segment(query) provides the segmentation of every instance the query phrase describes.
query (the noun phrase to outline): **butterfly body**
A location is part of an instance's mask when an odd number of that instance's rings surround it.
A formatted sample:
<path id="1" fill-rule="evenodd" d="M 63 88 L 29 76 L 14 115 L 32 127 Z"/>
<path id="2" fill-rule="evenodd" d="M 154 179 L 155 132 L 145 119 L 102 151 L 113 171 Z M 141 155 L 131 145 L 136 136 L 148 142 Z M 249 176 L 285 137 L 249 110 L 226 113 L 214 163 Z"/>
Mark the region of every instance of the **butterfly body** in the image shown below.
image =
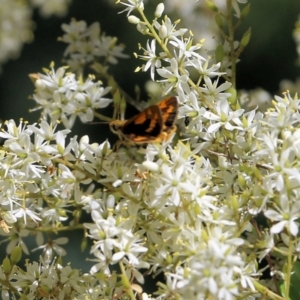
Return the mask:
<path id="1" fill-rule="evenodd" d="M 127 120 L 115 120 L 110 123 L 110 127 L 113 133 L 117 134 L 122 141 L 127 141 L 134 144 L 144 144 L 153 142 L 161 142 L 169 139 L 172 134 L 177 129 L 175 124 L 178 111 L 178 101 L 176 97 L 166 97 L 157 104 L 149 107 L 135 116 Z"/>

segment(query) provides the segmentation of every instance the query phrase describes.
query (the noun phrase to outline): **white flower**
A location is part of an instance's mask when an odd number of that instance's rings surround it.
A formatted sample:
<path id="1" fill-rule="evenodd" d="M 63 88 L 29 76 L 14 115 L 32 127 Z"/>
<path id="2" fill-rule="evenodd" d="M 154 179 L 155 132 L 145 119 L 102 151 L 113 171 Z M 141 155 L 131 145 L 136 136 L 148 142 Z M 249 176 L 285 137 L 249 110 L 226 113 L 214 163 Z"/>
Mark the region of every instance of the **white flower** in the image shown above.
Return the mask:
<path id="1" fill-rule="evenodd" d="M 210 61 L 200 56 L 201 57 L 193 57 L 188 63 L 187 61 L 187 65 L 193 66 L 199 73 L 203 78 L 209 77 L 220 76 L 226 73 L 222 72 L 218 72 L 218 71 L 221 65 L 220 63 L 214 64 L 210 67 L 209 66 Z"/>
<path id="2" fill-rule="evenodd" d="M 34 24 L 31 19 L 32 12 L 29 7 L 29 5 L 27 5 L 21 1 L 1 0 L 0 25 L 1 30 L 0 49 L 0 71 L 1 69 L 1 65 L 9 59 L 18 57 L 21 51 L 23 44 L 26 43 L 31 42 L 33 35 L 32 31 Z"/>
<path id="3" fill-rule="evenodd" d="M 180 39 L 174 36 L 170 42 L 169 43 L 179 50 L 177 55 L 178 59 L 179 60 L 184 59 L 188 59 L 193 57 L 199 59 L 203 60 L 205 59 L 196 52 L 197 51 L 201 48 L 201 45 L 200 44 L 192 45 L 192 40 L 190 36 L 188 39 L 183 39 L 182 35 Z"/>
<path id="4" fill-rule="evenodd" d="M 204 95 L 209 102 L 217 102 L 224 99 L 228 98 L 232 95 L 229 93 L 223 93 L 221 92 L 228 89 L 231 87 L 231 83 L 230 82 L 226 82 L 218 86 L 218 80 L 215 80 L 213 83 L 209 77 L 205 76 L 204 79 L 205 83 L 205 87 L 200 87 L 200 89 L 204 94 Z"/>
<path id="5" fill-rule="evenodd" d="M 19 218 L 23 218 L 24 219 L 24 223 L 27 224 L 27 217 L 28 217 L 35 222 L 39 221 L 43 221 L 42 220 L 38 215 L 38 214 L 34 212 L 27 208 L 22 208 L 22 207 L 18 209 L 17 209 L 12 212 L 15 216 L 15 217 Z"/>
<path id="6" fill-rule="evenodd" d="M 87 27 L 87 25 L 85 21 L 77 21 L 74 19 L 72 19 L 70 23 L 71 24 L 62 24 L 61 26 L 63 30 L 66 33 L 61 37 L 61 41 L 68 43 L 72 43 L 74 40 L 78 40 L 82 36 L 85 31 Z M 67 49 L 64 55 L 65 55 L 69 52 Z M 98 25 L 99 31 L 100 29 Z"/>
<path id="7" fill-rule="evenodd" d="M 116 2 L 124 5 L 128 7 L 119 13 L 122 13 L 128 10 L 127 17 L 131 14 L 131 13 L 133 10 L 138 9 L 143 11 L 144 9 L 144 5 L 143 0 L 127 0 L 128 3 L 122 2 L 120 2 L 120 0 L 117 1 L 119 2 Z"/>
<path id="8" fill-rule="evenodd" d="M 64 256 L 67 254 L 66 250 L 62 247 L 59 245 L 64 245 L 68 243 L 69 239 L 66 237 L 62 237 L 60 238 L 59 238 L 51 240 L 48 239 L 46 243 L 32 250 L 33 251 L 39 250 L 43 250 L 43 258 L 44 258 L 46 262 L 51 263 L 49 262 L 53 259 L 54 253 L 55 253 L 60 256 Z M 41 242 L 44 242 L 42 238 Z"/>
<path id="9" fill-rule="evenodd" d="M 2 236 L 8 236 L 8 238 L 6 239 L 2 239 L 1 242 L 9 241 L 9 242 L 6 248 L 6 253 L 11 254 L 11 253 L 16 246 L 19 245 L 24 253 L 28 255 L 29 255 L 29 251 L 27 246 L 24 240 L 30 233 L 30 231 L 26 229 L 18 229 L 12 228 L 9 233 L 1 233 Z"/>
<path id="10" fill-rule="evenodd" d="M 166 94 L 170 93 L 172 89 L 176 87 L 178 92 L 179 97 L 184 100 L 185 94 L 189 94 L 190 90 L 188 83 L 187 84 L 188 78 L 188 74 L 186 74 L 180 75 L 178 67 L 178 63 L 174 57 L 170 61 L 170 67 L 163 68 L 159 69 L 157 69 L 158 74 L 162 77 L 167 79 L 159 80 L 159 82 L 164 82 L 167 84 L 166 85 L 163 92 Z"/>
<path id="11" fill-rule="evenodd" d="M 93 253 L 93 254 L 96 258 L 89 260 L 91 261 L 98 262 L 92 266 L 91 271 L 90 269 L 91 274 L 94 274 L 100 271 L 107 275 L 109 275 L 111 272 L 109 267 L 111 260 L 111 255 L 108 257 L 107 255 L 103 255 L 101 251 L 97 250 L 96 249 Z"/>
<path id="12" fill-rule="evenodd" d="M 43 109 L 43 114 L 48 115 L 53 123 L 58 120 L 62 121 L 66 128 L 70 128 L 73 126 L 77 116 L 79 116 L 82 122 L 92 121 L 94 117 L 94 110 L 106 107 L 111 101 L 111 99 L 103 97 L 110 91 L 110 87 L 103 88 L 101 82 L 94 82 L 89 78 L 84 82 L 75 79 L 75 74 L 70 73 L 66 74 L 64 68 L 59 68 L 57 71 L 53 68 L 47 75 L 38 74 L 38 78 L 35 83 L 37 88 L 33 98 L 39 105 L 39 108 Z"/>
<path id="13" fill-rule="evenodd" d="M 187 33 L 188 29 L 184 28 L 180 28 L 179 30 L 175 30 L 176 24 L 176 23 L 173 24 L 171 20 L 166 16 L 162 22 L 162 24 L 159 24 L 156 20 L 154 23 L 155 28 L 159 31 L 161 30 L 161 27 L 165 27 L 163 31 L 165 32 L 164 37 L 166 39 L 172 39 L 177 36 L 183 36 L 186 31 Z"/>
<path id="14" fill-rule="evenodd" d="M 151 79 L 154 80 L 155 70 L 156 68 L 160 68 L 161 66 L 161 58 L 160 56 L 156 56 L 155 52 L 156 50 L 156 41 L 154 38 L 151 42 L 151 47 L 149 44 L 149 39 L 147 42 L 147 50 L 143 49 L 145 51 L 145 55 L 139 55 L 140 58 L 147 61 L 144 67 L 143 66 L 143 71 L 147 71 L 150 67 L 150 71 Z"/>
<path id="15" fill-rule="evenodd" d="M 67 13 L 68 9 L 68 6 L 71 2 L 71 0 L 31 0 L 31 2 L 34 6 L 39 8 L 40 13 L 45 17 L 48 17 L 52 15 L 63 16 Z"/>
<path id="16" fill-rule="evenodd" d="M 116 241 L 114 245 L 116 250 L 115 254 L 113 254 L 112 259 L 113 262 L 117 262 L 121 260 L 125 257 L 129 264 L 134 265 L 132 266 L 137 266 L 141 263 L 138 257 L 141 253 L 145 253 L 149 250 L 145 247 L 141 246 L 142 241 L 135 237 L 129 232 L 122 234 L 118 241 Z"/>
<path id="17" fill-rule="evenodd" d="M 118 58 L 126 58 L 129 56 L 123 53 L 122 53 L 125 47 L 121 44 L 117 44 L 117 38 L 105 35 L 105 33 L 101 34 L 100 25 L 98 22 L 93 23 L 88 27 L 84 21 L 77 21 L 73 18 L 70 24 L 63 24 L 62 28 L 66 33 L 59 40 L 68 44 L 64 54 L 68 66 L 79 74 L 81 74 L 86 66 L 95 60 L 99 64 L 99 57 L 104 57 L 103 61 L 104 65 L 107 65 L 108 63 L 115 64 L 118 62 Z M 106 69 L 106 66 L 103 67 Z"/>
<path id="18" fill-rule="evenodd" d="M 42 120 L 40 124 L 39 123 L 40 128 L 35 127 L 37 126 L 31 125 L 30 124 L 26 127 L 29 129 L 37 135 L 47 141 L 52 141 L 56 139 L 56 135 L 59 133 L 55 133 L 57 126 L 57 124 L 54 125 L 50 123 L 51 124 L 48 123 L 44 120 Z M 65 136 L 67 136 L 65 135 L 71 132 L 71 131 L 67 129 L 62 129 L 64 130 L 58 131 Z"/>
<path id="19" fill-rule="evenodd" d="M 277 223 L 271 227 L 270 234 L 277 234 L 282 232 L 286 227 L 293 236 L 297 236 L 299 229 L 299 224 L 297 221 L 300 216 L 300 205 L 299 201 L 291 204 L 286 194 L 282 194 L 280 198 L 280 207 L 275 206 L 277 210 L 269 209 L 264 212 L 265 216 L 273 221 L 277 221 Z"/>
<path id="20" fill-rule="evenodd" d="M 162 166 L 162 174 L 161 178 L 163 182 L 161 186 L 156 189 L 155 195 L 159 197 L 157 200 L 152 202 L 152 205 L 155 205 L 156 201 L 161 201 L 166 202 L 169 198 L 169 202 L 176 206 L 180 205 L 181 197 L 182 194 L 196 192 L 193 184 L 186 179 L 184 175 L 185 169 L 184 165 L 179 166 L 175 170 L 170 168 L 164 163 Z"/>
<path id="21" fill-rule="evenodd" d="M 223 99 L 225 100 L 222 100 L 217 103 L 216 110 L 217 114 L 207 111 L 204 113 L 204 117 L 208 119 L 208 120 L 217 121 L 208 127 L 208 133 L 212 133 L 217 131 L 223 125 L 226 129 L 231 131 L 235 129 L 242 130 L 242 124 L 239 118 L 243 113 L 244 111 L 245 110 L 241 109 L 234 111 L 231 110 L 227 100 Z M 230 124 L 232 123 L 236 124 L 234 125 Z"/>
<path id="22" fill-rule="evenodd" d="M 235 11 L 235 16 L 238 18 L 240 18 L 241 14 L 239 4 L 237 3 L 247 4 L 248 0 L 233 0 L 232 3 L 233 10 Z"/>
<path id="23" fill-rule="evenodd" d="M 6 133 L 5 131 L 0 131 L 0 137 L 6 139 L 5 144 L 8 145 L 14 141 L 17 141 L 21 139 L 25 136 L 31 135 L 32 131 L 27 127 L 26 126 L 22 121 L 20 122 L 18 128 L 16 125 L 15 121 L 11 119 L 5 123 L 7 129 Z"/>
<path id="24" fill-rule="evenodd" d="M 125 46 L 121 44 L 117 45 L 116 44 L 116 38 L 108 36 L 102 35 L 100 41 L 98 48 L 94 48 L 96 49 L 92 52 L 95 56 L 104 56 L 107 60 L 109 62 L 112 64 L 117 64 L 118 61 L 117 58 L 126 58 L 130 57 L 126 54 L 122 53 L 124 50 Z"/>

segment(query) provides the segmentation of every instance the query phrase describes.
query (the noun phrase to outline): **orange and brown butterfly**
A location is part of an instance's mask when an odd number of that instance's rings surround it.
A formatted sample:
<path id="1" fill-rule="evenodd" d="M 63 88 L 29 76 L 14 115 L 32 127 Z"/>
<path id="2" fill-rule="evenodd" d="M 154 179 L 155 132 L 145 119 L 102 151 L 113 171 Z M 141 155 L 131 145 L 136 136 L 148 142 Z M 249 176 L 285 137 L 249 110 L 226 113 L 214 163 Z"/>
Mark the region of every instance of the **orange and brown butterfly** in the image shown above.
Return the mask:
<path id="1" fill-rule="evenodd" d="M 179 103 L 178 102 L 177 97 L 172 96 L 165 98 L 155 105 L 152 105 L 133 117 L 127 120 L 114 120 L 110 122 L 110 127 L 112 132 L 118 135 L 121 141 L 125 141 L 134 144 L 142 144 L 168 141 L 172 135 L 176 130 L 176 126 L 175 124 L 177 116 Z"/>

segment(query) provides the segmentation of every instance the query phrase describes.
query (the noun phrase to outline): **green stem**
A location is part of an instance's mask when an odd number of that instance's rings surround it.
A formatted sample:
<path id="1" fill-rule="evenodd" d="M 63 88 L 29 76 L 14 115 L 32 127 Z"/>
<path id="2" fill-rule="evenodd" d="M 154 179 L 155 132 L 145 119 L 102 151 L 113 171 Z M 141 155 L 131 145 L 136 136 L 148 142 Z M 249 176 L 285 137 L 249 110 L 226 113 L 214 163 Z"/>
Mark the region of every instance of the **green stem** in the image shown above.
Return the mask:
<path id="1" fill-rule="evenodd" d="M 284 300 L 286 299 L 276 294 L 270 290 L 265 286 L 261 284 L 257 281 L 256 280 L 252 280 L 252 282 L 254 286 L 257 290 L 258 291 L 262 294 L 262 299 L 282 300 Z"/>
<path id="2" fill-rule="evenodd" d="M 291 278 L 292 270 L 293 266 L 292 259 L 294 245 L 293 244 L 293 239 L 290 232 L 288 233 L 289 237 L 288 253 L 287 260 L 287 266 L 284 279 L 285 289 L 284 288 L 285 295 L 284 295 L 286 299 L 290 299 L 289 297 Z"/>
<path id="3" fill-rule="evenodd" d="M 119 262 L 119 264 L 122 274 L 122 280 L 123 284 L 125 287 L 126 291 L 128 294 L 131 300 L 136 300 L 135 296 L 131 287 L 130 281 L 129 280 L 127 276 L 125 268 L 122 262 Z"/>

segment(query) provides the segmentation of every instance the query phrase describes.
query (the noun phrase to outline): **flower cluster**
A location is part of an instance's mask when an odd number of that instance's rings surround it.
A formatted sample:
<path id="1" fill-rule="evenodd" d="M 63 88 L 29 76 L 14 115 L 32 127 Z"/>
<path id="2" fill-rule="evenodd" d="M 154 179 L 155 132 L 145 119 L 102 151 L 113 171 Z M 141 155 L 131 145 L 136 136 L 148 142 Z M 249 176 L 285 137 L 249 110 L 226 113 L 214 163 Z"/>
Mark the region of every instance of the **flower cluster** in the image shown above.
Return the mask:
<path id="1" fill-rule="evenodd" d="M 145 63 L 137 70 L 150 71 L 151 80 L 156 79 L 162 89 L 162 95 L 177 93 L 180 104 L 177 123 L 178 131 L 172 139 L 139 147 L 132 145 L 112 148 L 109 142 L 91 144 L 88 137 L 66 139 L 77 115 L 83 123 L 92 120 L 97 110 L 105 107 L 112 101 L 104 97 L 111 89 L 89 78 L 84 80 L 64 68 L 31 75 L 36 88 L 33 98 L 51 122 L 47 122 L 45 117 L 39 124 L 17 124 L 11 119 L 0 134 L 5 141 L 1 148 L 0 175 L 1 236 L 6 236 L 8 257 L 4 259 L 0 272 L 0 281 L 3 299 L 21 295 L 31 299 L 41 298 L 112 299 L 223 299 L 259 299 L 265 295 L 272 299 L 279 299 L 278 290 L 285 289 L 283 294 L 289 296 L 293 264 L 299 255 L 300 139 L 300 99 L 287 92 L 281 97 L 276 96 L 271 108 L 264 113 L 248 107 L 269 97 L 258 90 L 251 95 L 244 92 L 238 96 L 235 87 L 235 66 L 239 54 L 248 43 L 249 31 L 244 35 L 241 41 L 234 41 L 230 31 L 222 46 L 223 57 L 217 50 L 214 57 L 203 50 L 203 42 L 194 43 L 193 34 L 164 14 L 164 4 L 158 4 L 151 23 L 144 14 L 145 6 L 142 0 L 123 0 L 122 5 L 130 23 L 135 24 L 138 31 L 150 37 L 139 58 Z M 94 24 L 87 28 L 86 23 L 73 20 L 70 25 L 62 26 L 67 33 L 62 39 L 70 44 L 66 50 L 73 68 L 79 73 L 97 57 L 102 56 L 114 64 L 116 57 L 122 57 L 118 48 L 111 47 L 111 39 L 100 36 L 99 26 Z M 87 239 L 94 240 L 89 250 L 94 263 L 88 274 L 83 274 L 69 265 L 64 267 L 60 258 L 55 260 L 53 255 L 66 256 L 64 245 L 69 241 L 64 237 L 53 239 L 51 232 L 80 229 L 85 232 L 83 244 L 87 248 Z M 37 250 L 42 250 L 41 262 L 27 263 L 24 271 L 17 266 L 22 252 L 29 253 L 25 238 L 30 234 L 36 234 Z M 247 12 L 247 0 L 229 1 L 232 15 L 240 22 Z M 152 290 L 152 296 L 143 293 L 142 285 L 147 282 L 149 274 L 155 276 L 163 273 L 165 280 Z M 208 7 L 220 18 L 231 20 L 211 1 L 207 1 Z M 262 272 L 269 268 L 270 277 L 275 274 L 286 282 L 283 288 L 277 278 L 262 280 Z M 60 119 L 67 129 L 59 130 L 52 123 Z M 82 211 L 92 216 L 90 221 L 83 222 L 81 218 Z M 120 89 L 113 97 L 125 98 Z M 262 259 L 267 261 L 267 267 L 261 268 Z M 242 108 L 242 102 L 248 103 Z"/>
<path id="2" fill-rule="evenodd" d="M 296 22 L 294 31 L 293 33 L 294 39 L 296 43 L 297 47 L 298 57 L 300 57 L 300 19 Z"/>
<path id="3" fill-rule="evenodd" d="M 81 79 L 77 79 L 74 73 L 66 73 L 66 68 L 62 67 L 55 71 L 53 67 L 47 71 L 46 75 L 38 73 L 39 74 L 31 74 L 31 77 L 34 82 L 36 88 L 35 93 L 32 97 L 38 106 L 36 109 L 42 109 L 42 115 L 49 118 L 54 123 L 58 120 L 63 122 L 64 126 L 67 128 L 71 128 L 78 116 L 82 122 L 93 121 L 95 110 L 101 108 L 105 107 L 113 100 L 103 97 L 110 91 L 110 87 L 103 88 L 101 82 L 94 82 L 90 77 L 83 82 Z"/>
<path id="4" fill-rule="evenodd" d="M 0 72 L 1 70 L 1 65 L 10 59 L 13 59 L 18 57 L 22 49 L 23 43 L 30 43 L 33 39 L 34 22 L 31 20 L 34 8 L 38 8 L 40 13 L 44 17 L 48 17 L 52 15 L 63 16 L 67 13 L 67 10 L 71 0 L 26 0 L 22 1 L 16 0 L 3 0 L 0 4 L 0 26 L 1 30 L 0 49 Z"/>
<path id="5" fill-rule="evenodd" d="M 124 49 L 124 45 L 118 45 L 116 37 L 106 36 L 104 32 L 101 34 L 99 22 L 95 22 L 88 27 L 85 21 L 76 21 L 74 18 L 69 25 L 63 23 L 62 28 L 65 33 L 60 39 L 63 42 L 69 44 L 65 51 L 64 56 L 67 57 L 66 62 L 71 69 L 77 71 L 79 74 L 82 73 L 84 67 L 96 61 L 102 57 L 105 64 L 109 63 L 114 64 L 118 63 L 118 58 L 124 58 L 128 57 L 126 54 L 122 53 Z"/>
<path id="6" fill-rule="evenodd" d="M 31 5 L 39 9 L 40 13 L 43 17 L 49 17 L 53 15 L 62 16 L 66 15 L 68 11 L 68 7 L 71 1 L 72 0 L 58 0 L 60 1 L 54 0 L 30 0 Z"/>
<path id="7" fill-rule="evenodd" d="M 31 16 L 32 12 L 25 3 L 21 1 L 11 0 L 3 0 L 0 5 L 0 26 L 1 30 L 0 49 L 0 66 L 9 59 L 13 58 L 18 57 L 24 42 L 25 43 L 30 42 L 33 36 L 32 29 L 33 31 L 33 23 L 31 20 Z"/>

